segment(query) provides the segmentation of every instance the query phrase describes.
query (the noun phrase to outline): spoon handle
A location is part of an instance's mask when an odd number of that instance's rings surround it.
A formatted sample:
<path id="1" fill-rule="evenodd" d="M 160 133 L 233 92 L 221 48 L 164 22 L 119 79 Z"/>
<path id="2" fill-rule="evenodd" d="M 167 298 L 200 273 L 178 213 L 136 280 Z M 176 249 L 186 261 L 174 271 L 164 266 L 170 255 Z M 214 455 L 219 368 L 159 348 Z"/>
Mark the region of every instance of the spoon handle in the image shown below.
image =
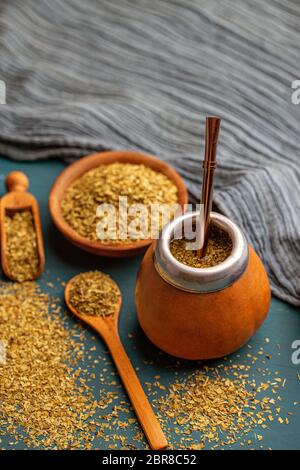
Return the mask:
<path id="1" fill-rule="evenodd" d="M 122 344 L 117 331 L 106 338 L 106 342 L 128 395 L 143 430 L 148 440 L 151 449 L 156 450 L 165 449 L 168 444 L 160 425 L 146 396 L 133 367 Z"/>

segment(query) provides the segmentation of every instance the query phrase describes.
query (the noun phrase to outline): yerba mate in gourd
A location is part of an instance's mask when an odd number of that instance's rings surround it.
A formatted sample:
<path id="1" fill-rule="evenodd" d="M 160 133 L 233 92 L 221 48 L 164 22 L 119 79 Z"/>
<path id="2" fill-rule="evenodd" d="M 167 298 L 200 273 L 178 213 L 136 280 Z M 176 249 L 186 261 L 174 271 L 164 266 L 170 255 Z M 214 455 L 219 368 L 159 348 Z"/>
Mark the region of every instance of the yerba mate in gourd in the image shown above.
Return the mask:
<path id="1" fill-rule="evenodd" d="M 269 309 L 270 299 L 270 287 L 264 267 L 252 247 L 248 245 L 242 232 L 231 220 L 217 213 L 211 213 L 211 224 L 228 235 L 232 243 L 230 253 L 221 263 L 206 267 L 192 267 L 178 260 L 172 253 L 172 244 L 176 231 L 189 220 L 193 224 L 201 215 L 195 212 L 180 216 L 165 226 L 157 243 L 149 248 L 142 262 L 138 276 L 135 297 L 139 322 L 145 333 L 154 344 L 169 354 L 187 359 L 207 359 L 221 357 L 238 349 L 247 342 L 263 322 Z"/>

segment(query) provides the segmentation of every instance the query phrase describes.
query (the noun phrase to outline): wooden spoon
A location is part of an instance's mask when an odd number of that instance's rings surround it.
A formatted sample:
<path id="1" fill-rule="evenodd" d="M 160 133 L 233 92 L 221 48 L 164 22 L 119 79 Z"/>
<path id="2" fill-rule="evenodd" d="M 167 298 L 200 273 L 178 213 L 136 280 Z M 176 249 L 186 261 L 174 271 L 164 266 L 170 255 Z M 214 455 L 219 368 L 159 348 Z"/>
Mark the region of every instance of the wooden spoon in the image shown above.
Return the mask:
<path id="1" fill-rule="evenodd" d="M 26 175 L 21 172 L 16 171 L 9 173 L 5 180 L 5 182 L 8 193 L 1 198 L 0 203 L 0 219 L 1 255 L 2 268 L 6 276 L 11 279 L 15 280 L 10 271 L 9 264 L 7 258 L 7 239 L 4 224 L 5 216 L 14 214 L 15 212 L 25 210 L 31 210 L 37 239 L 37 246 L 39 261 L 39 266 L 36 274 L 35 279 L 43 272 L 45 261 L 43 243 L 42 232 L 38 204 L 34 196 L 27 191 L 29 185 L 29 181 Z"/>
<path id="2" fill-rule="evenodd" d="M 121 306 L 121 292 L 119 301 L 116 307 L 115 314 L 105 317 L 86 315 L 82 315 L 70 304 L 70 288 L 77 275 L 68 281 L 65 290 L 65 301 L 70 311 L 82 321 L 98 332 L 106 344 L 110 352 L 138 419 L 152 449 L 157 450 L 165 449 L 168 444 L 158 420 L 155 415 L 147 398 L 124 348 L 121 342 L 118 331 L 118 322 Z"/>

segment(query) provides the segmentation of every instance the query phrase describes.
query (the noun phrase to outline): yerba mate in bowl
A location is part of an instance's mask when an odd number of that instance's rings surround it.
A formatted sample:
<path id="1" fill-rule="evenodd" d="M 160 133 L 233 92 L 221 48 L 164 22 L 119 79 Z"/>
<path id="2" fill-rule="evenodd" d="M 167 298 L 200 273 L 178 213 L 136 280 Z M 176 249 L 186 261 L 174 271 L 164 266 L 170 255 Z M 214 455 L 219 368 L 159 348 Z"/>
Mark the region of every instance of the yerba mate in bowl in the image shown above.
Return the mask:
<path id="1" fill-rule="evenodd" d="M 69 291 L 69 302 L 78 313 L 83 315 L 102 316 L 110 316 L 115 314 L 117 304 L 120 302 L 120 292 L 117 286 L 110 276 L 99 271 L 89 271 L 76 276 L 71 284 Z"/>
<path id="2" fill-rule="evenodd" d="M 135 152 L 125 151 L 104 152 L 88 156 L 69 166 L 57 179 L 51 191 L 49 202 L 51 215 L 58 229 L 74 244 L 85 250 L 98 255 L 117 257 L 131 256 L 141 251 L 153 241 L 153 233 L 158 234 L 159 230 L 164 224 L 163 216 L 156 217 L 158 208 L 165 218 L 167 212 L 170 220 L 174 216 L 175 208 L 183 209 L 188 200 L 188 195 L 183 181 L 174 169 L 157 158 Z M 153 223 L 153 212 L 155 218 Z"/>
<path id="3" fill-rule="evenodd" d="M 149 237 L 148 231 L 151 227 L 150 210 L 145 222 L 145 230 L 137 230 L 134 224 L 130 231 L 131 223 L 137 214 L 127 215 L 128 225 L 129 230 L 122 236 L 120 224 L 120 212 L 123 207 L 122 202 L 127 203 L 129 211 L 134 204 L 139 204 L 150 208 L 151 204 L 164 205 L 168 216 L 172 217 L 174 213 L 173 206 L 178 203 L 178 191 L 176 185 L 165 175 L 142 164 L 116 162 L 105 165 L 101 165 L 86 172 L 67 188 L 66 192 L 61 202 L 61 212 L 66 221 L 77 233 L 91 240 L 98 240 L 100 235 L 97 231 L 97 225 L 103 226 L 103 231 L 101 239 L 102 243 L 114 243 L 118 244 L 129 243 Z M 115 216 L 111 229 L 109 223 L 105 224 L 107 217 L 107 204 L 111 205 Z M 102 218 L 99 213 L 102 206 L 103 210 Z M 158 221 L 158 229 L 161 229 L 161 221 Z"/>

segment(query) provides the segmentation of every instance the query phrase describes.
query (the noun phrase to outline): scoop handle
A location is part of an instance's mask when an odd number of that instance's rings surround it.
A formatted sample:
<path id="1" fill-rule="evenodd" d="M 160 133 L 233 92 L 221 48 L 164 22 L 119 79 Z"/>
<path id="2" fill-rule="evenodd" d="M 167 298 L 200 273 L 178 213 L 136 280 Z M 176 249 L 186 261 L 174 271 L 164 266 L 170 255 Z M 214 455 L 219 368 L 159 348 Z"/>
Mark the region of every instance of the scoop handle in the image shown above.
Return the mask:
<path id="1" fill-rule="evenodd" d="M 5 183 L 6 187 L 9 192 L 16 192 L 14 191 L 22 192 L 26 192 L 29 187 L 29 180 L 25 173 L 17 171 L 12 171 L 14 172 L 9 173 L 5 179 Z"/>
<path id="2" fill-rule="evenodd" d="M 168 444 L 162 430 L 159 422 L 148 400 L 132 365 L 122 344 L 117 331 L 106 338 L 106 342 L 116 366 L 124 386 L 126 390 L 141 426 L 148 440 L 150 446 L 152 450 L 161 450 L 166 448 Z"/>

